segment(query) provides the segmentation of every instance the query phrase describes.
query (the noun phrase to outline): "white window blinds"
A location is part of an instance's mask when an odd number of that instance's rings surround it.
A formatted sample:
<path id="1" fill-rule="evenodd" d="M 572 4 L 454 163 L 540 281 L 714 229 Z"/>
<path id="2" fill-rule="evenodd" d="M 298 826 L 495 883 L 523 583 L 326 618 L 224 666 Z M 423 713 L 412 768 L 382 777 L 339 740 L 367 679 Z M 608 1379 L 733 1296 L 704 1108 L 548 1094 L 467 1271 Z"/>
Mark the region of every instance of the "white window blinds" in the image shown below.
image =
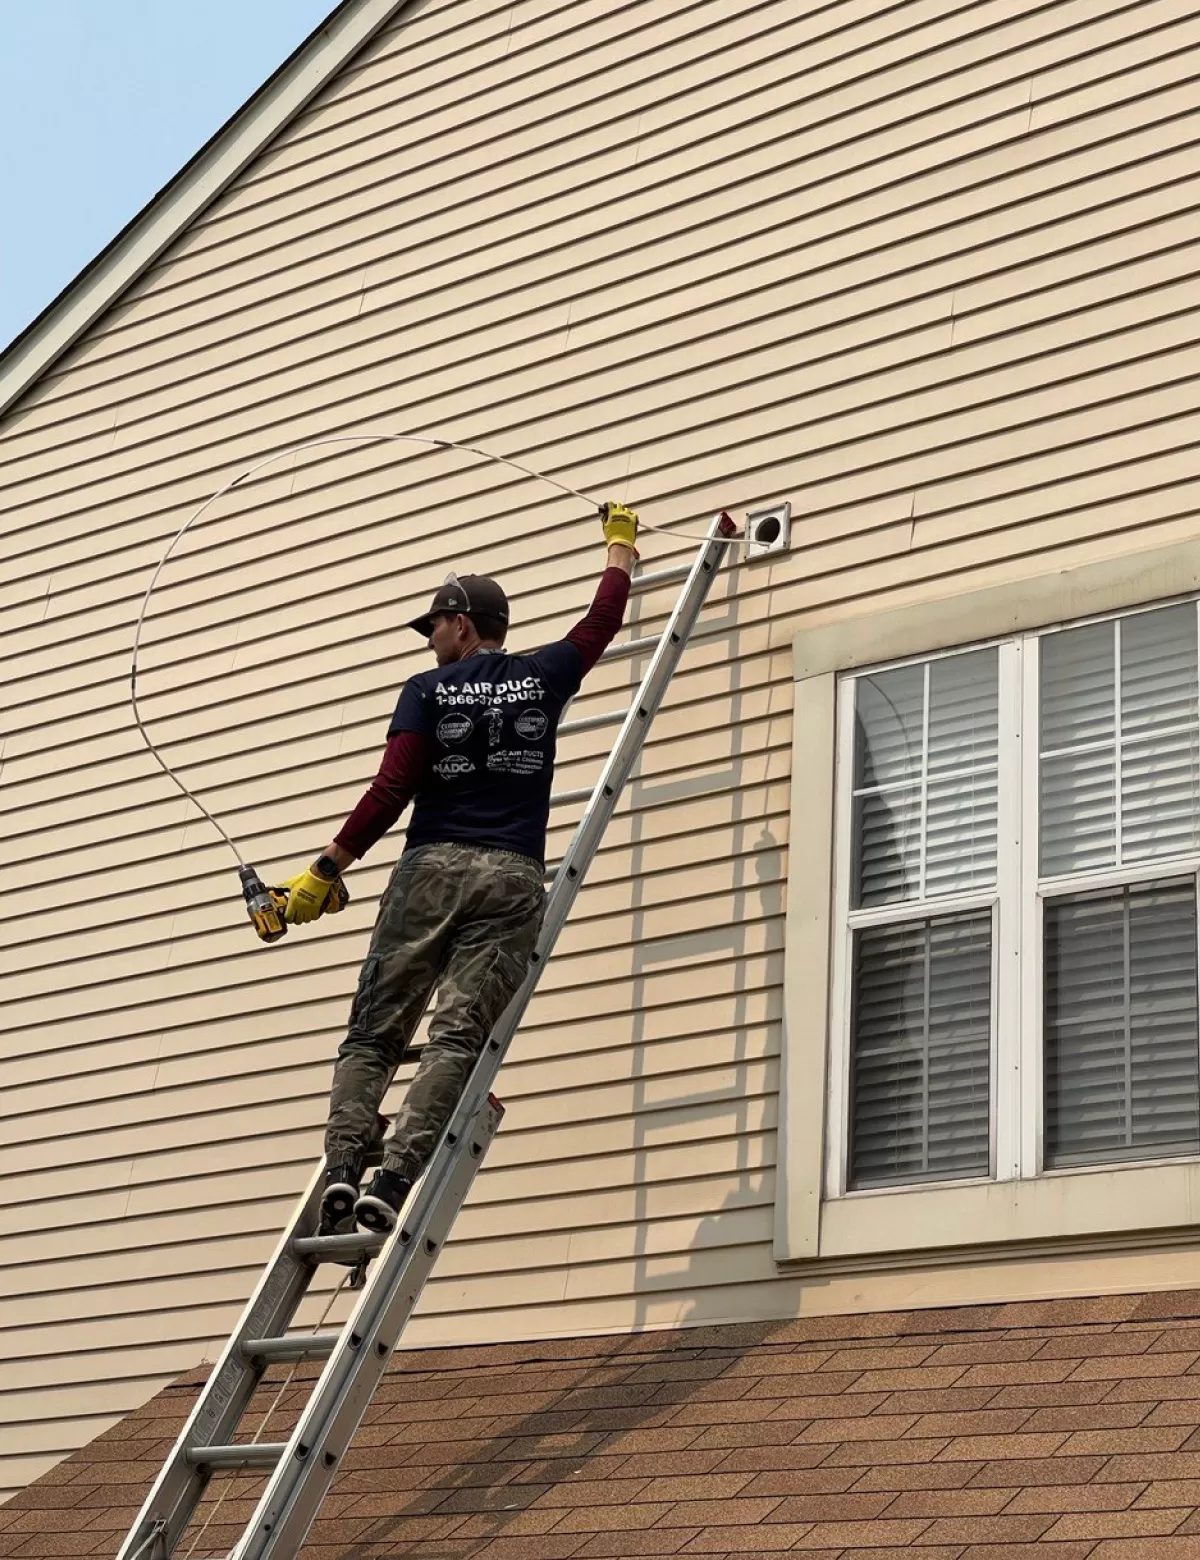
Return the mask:
<path id="1" fill-rule="evenodd" d="M 998 703 L 998 655 L 994 647 L 858 679 L 856 694 L 853 841 L 853 905 L 863 907 L 966 892 L 992 884 L 996 874 Z"/>
<path id="2" fill-rule="evenodd" d="M 1194 851 L 1200 846 L 1200 752 L 1197 686 L 1197 607 L 1191 603 L 1043 636 L 1041 643 L 1040 777 L 1041 781 L 1041 871 L 1044 878 L 1171 857 Z"/>
<path id="3" fill-rule="evenodd" d="M 1124 1158 L 1200 1152 L 1200 1030 L 1197 1007 L 1197 919 L 1195 879 L 1060 896 L 1046 903 L 1044 989 L 1045 1025 L 1045 1161 L 1048 1166 L 1116 1161 Z"/>
<path id="4" fill-rule="evenodd" d="M 861 930 L 855 937 L 852 1024 L 850 1185 L 860 1187 L 988 1174 L 990 1158 L 989 1106 L 991 1053 L 992 914 L 987 909 L 960 916 L 912 921 Z"/>

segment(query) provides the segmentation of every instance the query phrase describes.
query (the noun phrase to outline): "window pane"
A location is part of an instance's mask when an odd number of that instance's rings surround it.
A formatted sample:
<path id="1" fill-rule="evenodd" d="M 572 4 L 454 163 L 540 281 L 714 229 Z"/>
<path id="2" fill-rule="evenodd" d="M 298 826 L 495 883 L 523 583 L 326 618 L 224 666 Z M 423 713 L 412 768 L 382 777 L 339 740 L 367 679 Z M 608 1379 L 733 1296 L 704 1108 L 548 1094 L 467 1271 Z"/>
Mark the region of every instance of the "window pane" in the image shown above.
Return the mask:
<path id="1" fill-rule="evenodd" d="M 997 771 L 993 770 L 944 780 L 931 780 L 927 792 L 925 892 L 927 896 L 968 892 L 993 884 L 996 876 L 997 824 Z"/>
<path id="2" fill-rule="evenodd" d="M 998 651 L 993 648 L 931 661 L 928 766 L 931 776 L 943 771 L 996 765 L 998 756 Z"/>
<path id="3" fill-rule="evenodd" d="M 856 690 L 856 716 L 855 789 L 868 788 L 918 778 L 922 768 L 924 705 L 924 666 L 917 665 L 858 679 Z"/>
<path id="4" fill-rule="evenodd" d="M 1122 860 L 1136 862 L 1192 852 L 1200 846 L 1200 744 L 1195 728 L 1122 745 Z"/>
<path id="5" fill-rule="evenodd" d="M 1048 1166 L 1200 1152 L 1200 1027 L 1197 1004 L 1197 936 L 1195 883 L 1188 881 L 1126 888 L 1050 899 L 1045 912 L 1045 1157 Z"/>
<path id="6" fill-rule="evenodd" d="M 1041 759 L 1040 833 L 1041 874 L 1051 876 L 1112 865 L 1117 861 L 1116 781 L 1115 762 L 1116 723 L 1115 626 L 1110 622 L 1043 636 L 1040 645 L 1040 752 L 1053 755 Z"/>
<path id="7" fill-rule="evenodd" d="M 857 680 L 853 836 L 853 905 L 860 907 L 970 891 L 995 883 L 998 737 L 998 649 L 989 648 Z"/>
<path id="8" fill-rule="evenodd" d="M 1111 743 L 1115 736 L 1115 627 L 1111 621 L 1043 636 L 1040 642 L 1041 730 L 1040 749 L 1043 753 L 1084 744 Z"/>
<path id="9" fill-rule="evenodd" d="M 1041 788 L 1041 872 L 1045 877 L 1110 866 L 1116 862 L 1116 803 L 1114 754 L 1112 748 L 1053 757 L 1042 761 Z"/>
<path id="10" fill-rule="evenodd" d="M 852 1057 L 850 1123 L 850 1185 L 860 1187 L 986 1175 L 990 1166 L 989 1130 L 991 966 L 991 912 L 982 912 L 864 930 L 855 935 L 852 1013 Z"/>
<path id="11" fill-rule="evenodd" d="M 1121 620 L 1122 860 L 1139 861 L 1187 853 L 1200 846 L 1200 746 L 1197 727 L 1197 613 L 1194 603 L 1136 615 Z"/>
<path id="12" fill-rule="evenodd" d="M 855 799 L 854 808 L 854 903 L 862 906 L 901 901 L 919 896 L 921 825 L 921 798 L 919 788 L 868 793 Z"/>
<path id="13" fill-rule="evenodd" d="M 1142 613 L 1121 619 L 1121 723 L 1123 738 L 1195 722 L 1197 714 L 1197 608 L 1193 602 L 1179 606 Z"/>

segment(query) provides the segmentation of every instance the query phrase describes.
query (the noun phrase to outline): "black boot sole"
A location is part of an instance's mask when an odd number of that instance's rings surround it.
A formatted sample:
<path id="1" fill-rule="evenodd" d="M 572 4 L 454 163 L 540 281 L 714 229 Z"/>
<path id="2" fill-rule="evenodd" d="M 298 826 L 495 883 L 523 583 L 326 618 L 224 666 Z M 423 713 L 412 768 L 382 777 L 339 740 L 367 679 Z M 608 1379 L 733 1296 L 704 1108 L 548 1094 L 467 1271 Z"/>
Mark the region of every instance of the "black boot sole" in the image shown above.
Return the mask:
<path id="1" fill-rule="evenodd" d="M 397 1210 L 384 1200 L 369 1193 L 364 1193 L 354 1205 L 354 1217 L 359 1225 L 374 1233 L 387 1234 L 395 1228 L 399 1217 Z"/>
<path id="2" fill-rule="evenodd" d="M 358 1188 L 348 1183 L 335 1183 L 325 1189 L 321 1201 L 320 1209 L 323 1223 L 334 1225 L 351 1217 L 359 1194 Z"/>

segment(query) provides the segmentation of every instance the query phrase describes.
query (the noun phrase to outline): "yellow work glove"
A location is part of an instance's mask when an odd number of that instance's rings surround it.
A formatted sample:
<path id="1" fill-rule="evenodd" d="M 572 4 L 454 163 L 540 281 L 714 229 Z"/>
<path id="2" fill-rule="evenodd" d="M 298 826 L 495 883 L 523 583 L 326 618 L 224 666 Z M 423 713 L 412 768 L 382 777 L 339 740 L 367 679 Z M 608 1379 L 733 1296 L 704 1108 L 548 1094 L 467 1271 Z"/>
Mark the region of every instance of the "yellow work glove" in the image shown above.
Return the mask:
<path id="1" fill-rule="evenodd" d="M 318 871 L 319 861 L 292 879 L 285 881 L 279 886 L 288 893 L 285 920 L 291 924 L 301 924 L 316 920 L 324 913 L 339 913 L 349 901 L 349 895 L 340 876 L 336 874 L 331 878 Z"/>
<path id="2" fill-rule="evenodd" d="M 609 502 L 601 506 L 600 513 L 605 540 L 608 545 L 625 545 L 636 552 L 636 540 L 639 524 L 638 517 L 635 511 L 621 503 Z"/>

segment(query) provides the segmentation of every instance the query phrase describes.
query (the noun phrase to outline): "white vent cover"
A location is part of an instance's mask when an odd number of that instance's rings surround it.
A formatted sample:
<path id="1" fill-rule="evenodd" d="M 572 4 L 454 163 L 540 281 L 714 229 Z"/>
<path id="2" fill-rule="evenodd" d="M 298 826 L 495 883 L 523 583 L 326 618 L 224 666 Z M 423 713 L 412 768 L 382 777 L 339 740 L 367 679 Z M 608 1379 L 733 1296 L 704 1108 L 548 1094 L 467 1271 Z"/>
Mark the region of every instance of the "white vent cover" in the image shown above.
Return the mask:
<path id="1" fill-rule="evenodd" d="M 790 548 L 790 502 L 784 502 L 777 505 L 747 513 L 746 520 L 747 552 L 749 559 L 786 551 Z"/>

